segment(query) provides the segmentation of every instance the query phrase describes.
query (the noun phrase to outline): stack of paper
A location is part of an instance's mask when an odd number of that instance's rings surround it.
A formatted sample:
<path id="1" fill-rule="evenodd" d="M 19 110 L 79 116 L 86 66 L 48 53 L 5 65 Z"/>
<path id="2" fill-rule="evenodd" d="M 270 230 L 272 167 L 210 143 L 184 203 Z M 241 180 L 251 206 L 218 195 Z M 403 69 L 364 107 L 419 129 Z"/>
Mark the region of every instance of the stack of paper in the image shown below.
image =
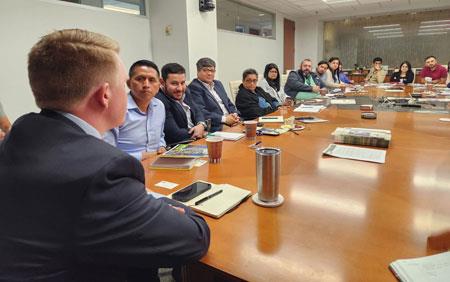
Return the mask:
<path id="1" fill-rule="evenodd" d="M 362 148 L 358 147 L 334 144 L 330 144 L 323 152 L 323 154 L 335 157 L 349 159 L 380 163 L 385 163 L 386 151 L 377 149 Z"/>
<path id="2" fill-rule="evenodd" d="M 306 112 L 315 113 L 319 112 L 327 107 L 323 106 L 324 105 L 305 105 L 303 104 L 301 105 L 295 109 L 294 108 L 294 112 Z"/>
<path id="3" fill-rule="evenodd" d="M 386 148 L 388 147 L 391 139 L 391 131 L 389 130 L 374 129 L 364 128 L 344 128 L 338 127 L 332 134 L 336 143 L 340 143 L 356 145 L 371 146 Z"/>
<path id="4" fill-rule="evenodd" d="M 329 102 L 332 104 L 339 104 L 343 105 L 350 104 L 356 104 L 356 103 L 355 99 L 333 99 Z"/>

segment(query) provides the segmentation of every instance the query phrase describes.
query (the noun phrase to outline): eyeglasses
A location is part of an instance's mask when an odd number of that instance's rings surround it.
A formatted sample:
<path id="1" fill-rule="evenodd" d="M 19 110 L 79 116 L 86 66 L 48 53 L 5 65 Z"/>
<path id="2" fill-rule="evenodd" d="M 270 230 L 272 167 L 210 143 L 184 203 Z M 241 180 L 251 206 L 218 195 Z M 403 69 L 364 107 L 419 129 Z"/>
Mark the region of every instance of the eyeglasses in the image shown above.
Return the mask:
<path id="1" fill-rule="evenodd" d="M 257 83 L 258 80 L 256 79 L 247 79 L 245 80 L 244 81 L 244 82 L 249 83 Z"/>
<path id="2" fill-rule="evenodd" d="M 202 68 L 201 70 L 204 72 L 209 72 L 214 73 L 217 71 L 213 68 Z"/>

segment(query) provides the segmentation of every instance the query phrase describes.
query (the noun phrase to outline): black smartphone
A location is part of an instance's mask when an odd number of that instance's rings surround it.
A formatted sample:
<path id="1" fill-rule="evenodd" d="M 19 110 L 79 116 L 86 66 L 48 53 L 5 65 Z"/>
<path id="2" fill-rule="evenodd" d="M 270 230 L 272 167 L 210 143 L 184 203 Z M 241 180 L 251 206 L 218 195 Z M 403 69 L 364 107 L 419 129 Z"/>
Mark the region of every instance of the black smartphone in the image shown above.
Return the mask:
<path id="1" fill-rule="evenodd" d="M 186 202 L 211 189 L 211 184 L 203 182 L 194 182 L 188 186 L 172 194 L 172 199 L 182 202 Z"/>

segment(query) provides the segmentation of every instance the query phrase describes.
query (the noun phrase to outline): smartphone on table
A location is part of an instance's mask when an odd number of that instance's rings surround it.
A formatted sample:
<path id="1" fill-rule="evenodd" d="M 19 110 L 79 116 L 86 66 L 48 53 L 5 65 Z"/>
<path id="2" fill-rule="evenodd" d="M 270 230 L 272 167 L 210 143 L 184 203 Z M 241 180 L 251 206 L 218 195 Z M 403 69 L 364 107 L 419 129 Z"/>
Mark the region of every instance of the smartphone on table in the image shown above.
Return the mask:
<path id="1" fill-rule="evenodd" d="M 172 199 L 182 202 L 186 202 L 211 189 L 211 184 L 209 183 L 202 182 L 198 181 L 193 183 L 186 187 L 172 194 Z"/>

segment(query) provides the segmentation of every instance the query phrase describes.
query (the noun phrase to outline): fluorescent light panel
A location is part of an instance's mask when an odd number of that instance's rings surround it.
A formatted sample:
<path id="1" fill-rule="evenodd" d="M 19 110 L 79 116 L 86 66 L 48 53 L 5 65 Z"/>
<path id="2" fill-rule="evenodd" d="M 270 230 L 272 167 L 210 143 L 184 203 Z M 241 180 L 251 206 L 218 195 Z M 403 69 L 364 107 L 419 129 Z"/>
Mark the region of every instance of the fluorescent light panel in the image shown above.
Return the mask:
<path id="1" fill-rule="evenodd" d="M 120 12 L 131 14 L 138 15 L 140 15 L 140 11 L 135 10 L 126 8 L 120 7 L 109 5 L 104 5 L 104 9 L 109 10 Z"/>
<path id="2" fill-rule="evenodd" d="M 396 35 L 391 35 L 379 36 L 375 37 L 378 39 L 385 38 L 397 38 L 404 37 L 404 36 L 403 34 L 400 34 Z"/>
<path id="3" fill-rule="evenodd" d="M 401 31 L 394 31 L 392 32 L 387 32 L 373 33 L 374 36 L 390 35 L 397 34 L 397 35 L 399 34 L 403 34 L 403 32 Z"/>
<path id="4" fill-rule="evenodd" d="M 420 36 L 433 35 L 438 35 L 447 34 L 447 32 L 438 32 L 424 33 L 420 32 L 416 35 Z"/>
<path id="5" fill-rule="evenodd" d="M 355 2 L 355 0 L 322 0 L 324 3 L 329 4 L 337 4 L 342 3 Z"/>
<path id="6" fill-rule="evenodd" d="M 450 27 L 450 23 L 446 24 L 442 24 L 434 25 L 419 26 L 420 29 L 434 28 L 439 27 Z"/>
<path id="7" fill-rule="evenodd" d="M 365 29 L 369 29 L 384 28 L 394 27 L 398 27 L 401 25 L 399 24 L 392 24 L 388 25 L 382 25 L 372 26 L 368 26 L 362 27 Z"/>
<path id="8" fill-rule="evenodd" d="M 450 20 L 434 20 L 432 21 L 422 21 L 421 24 L 425 24 L 436 23 L 446 23 L 446 22 L 450 23 Z"/>
<path id="9" fill-rule="evenodd" d="M 400 31 L 403 29 L 401 28 L 391 28 L 387 29 L 380 29 L 372 30 L 368 30 L 369 33 L 386 32 L 391 31 Z"/>

